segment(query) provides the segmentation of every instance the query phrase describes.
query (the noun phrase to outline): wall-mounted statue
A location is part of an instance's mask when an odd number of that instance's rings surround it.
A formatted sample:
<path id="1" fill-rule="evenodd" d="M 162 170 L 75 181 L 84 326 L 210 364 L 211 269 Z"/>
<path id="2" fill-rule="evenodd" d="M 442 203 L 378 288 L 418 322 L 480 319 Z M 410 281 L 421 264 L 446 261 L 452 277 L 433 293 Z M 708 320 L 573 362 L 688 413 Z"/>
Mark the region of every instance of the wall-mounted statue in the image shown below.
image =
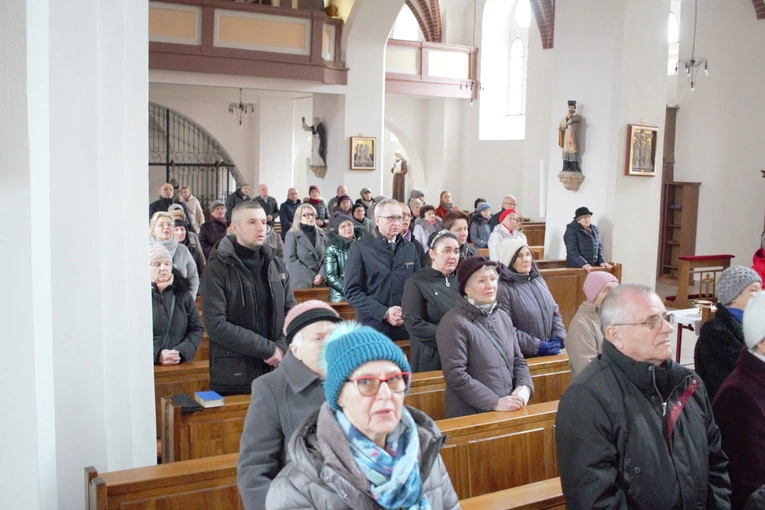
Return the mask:
<path id="1" fill-rule="evenodd" d="M 581 172 L 581 156 L 580 151 L 584 136 L 584 124 L 582 116 L 576 113 L 576 100 L 568 100 L 568 115 L 561 121 L 559 129 L 559 145 L 562 149 L 563 161 L 563 171 L 572 171 Z"/>
<path id="2" fill-rule="evenodd" d="M 408 167 L 407 162 L 400 151 L 395 151 L 395 161 L 391 171 L 393 175 L 392 194 L 392 198 L 400 202 L 404 202 L 406 197 L 405 192 L 405 176 L 408 172 Z"/>
<path id="3" fill-rule="evenodd" d="M 310 162 L 310 166 L 312 170 L 318 177 L 323 178 L 326 174 L 327 165 L 326 164 L 326 149 L 327 145 L 325 129 L 323 123 L 319 117 L 314 117 L 312 126 L 308 126 L 305 121 L 305 116 L 302 119 L 302 128 L 306 131 L 312 131 L 312 146 Z"/>
<path id="4" fill-rule="evenodd" d="M 577 102 L 569 99 L 567 116 L 560 123 L 558 137 L 558 143 L 562 150 L 563 166 L 562 170 L 558 175 L 559 180 L 563 183 L 565 188 L 573 191 L 577 191 L 584 179 L 581 167 L 581 157 L 584 147 L 584 120 L 582 116 L 576 113 Z"/>

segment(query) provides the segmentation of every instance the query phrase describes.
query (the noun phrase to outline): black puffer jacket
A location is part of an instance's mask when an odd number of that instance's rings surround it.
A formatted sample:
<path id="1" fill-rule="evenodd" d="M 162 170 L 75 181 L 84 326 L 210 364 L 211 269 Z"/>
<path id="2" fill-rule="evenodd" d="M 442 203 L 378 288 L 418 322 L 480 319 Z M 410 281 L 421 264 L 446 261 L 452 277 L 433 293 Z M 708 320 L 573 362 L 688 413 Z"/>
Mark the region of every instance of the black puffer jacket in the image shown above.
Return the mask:
<path id="1" fill-rule="evenodd" d="M 703 384 L 695 373 L 668 359 L 660 368 L 650 363 L 637 362 L 620 353 L 609 341 L 604 341 L 602 354 L 592 361 L 567 389 L 559 404 L 556 420 L 556 448 L 562 486 L 568 508 L 679 509 L 730 509 L 730 482 L 726 469 L 728 461 L 721 447 L 721 437 Z"/>
<path id="2" fill-rule="evenodd" d="M 264 310 L 256 301 L 255 289 L 252 276 L 235 252 L 232 235 L 223 238 L 212 252 L 202 280 L 201 292 L 204 321 L 210 340 L 210 363 L 211 389 L 229 394 L 250 394 L 252 380 L 272 369 L 263 361 L 273 356 L 277 345 L 286 352 L 287 346 L 282 330 L 286 313 L 297 304 L 290 286 L 289 274 L 283 261 L 266 245 L 260 247 L 268 265 L 268 285 L 274 306 L 272 310 Z M 262 313 L 272 313 L 272 331 L 258 331 L 257 316 Z"/>
<path id="3" fill-rule="evenodd" d="M 694 350 L 694 357 L 695 369 L 706 386 L 711 400 L 713 400 L 723 382 L 736 368 L 739 355 L 745 344 L 744 340 L 743 325 L 723 306 L 718 303 L 716 315 L 702 326 L 699 337 Z"/>
<path id="4" fill-rule="evenodd" d="M 564 241 L 567 253 L 566 258 L 566 267 L 580 268 L 587 264 L 594 266 L 598 266 L 606 261 L 603 252 L 602 244 L 598 228 L 593 224 L 589 225 L 593 234 L 588 233 L 577 221 L 573 221 L 567 225 L 564 235 Z"/>
<path id="5" fill-rule="evenodd" d="M 159 365 L 159 357 L 161 350 L 166 349 L 178 350 L 181 358 L 181 362 L 190 361 L 194 356 L 201 342 L 204 329 L 201 322 L 196 305 L 190 294 L 191 285 L 188 279 L 184 278 L 177 269 L 173 267 L 172 271 L 174 279 L 173 283 L 160 293 L 155 283 L 152 283 L 152 298 L 154 353 L 154 363 Z M 173 295 L 175 299 L 175 304 L 172 321 L 167 340 L 163 342 L 164 333 L 167 327 Z"/>

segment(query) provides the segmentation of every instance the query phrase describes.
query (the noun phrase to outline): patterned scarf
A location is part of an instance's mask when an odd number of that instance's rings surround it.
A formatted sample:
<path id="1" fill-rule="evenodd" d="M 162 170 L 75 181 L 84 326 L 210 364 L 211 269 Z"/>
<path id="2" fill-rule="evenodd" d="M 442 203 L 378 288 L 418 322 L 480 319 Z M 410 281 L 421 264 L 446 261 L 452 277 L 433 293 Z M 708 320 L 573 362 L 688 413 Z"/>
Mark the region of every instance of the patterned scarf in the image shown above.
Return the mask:
<path id="1" fill-rule="evenodd" d="M 410 413 L 403 407 L 401 420 L 394 430 L 386 437 L 385 449 L 379 447 L 351 424 L 342 411 L 336 411 L 335 415 L 341 428 L 349 440 L 350 451 L 355 461 L 371 484 L 371 493 L 377 504 L 387 510 L 395 510 L 403 508 L 411 510 L 431 510 L 431 505 L 422 491 L 422 485 L 417 457 L 419 452 L 419 439 L 415 422 Z"/>

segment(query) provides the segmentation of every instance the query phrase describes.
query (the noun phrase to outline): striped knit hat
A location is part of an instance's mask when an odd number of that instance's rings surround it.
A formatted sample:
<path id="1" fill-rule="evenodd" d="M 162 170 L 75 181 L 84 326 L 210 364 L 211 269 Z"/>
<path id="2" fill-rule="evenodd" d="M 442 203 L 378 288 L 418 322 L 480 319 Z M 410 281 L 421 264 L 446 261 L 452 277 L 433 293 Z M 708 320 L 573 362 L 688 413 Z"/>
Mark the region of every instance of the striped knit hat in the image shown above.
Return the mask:
<path id="1" fill-rule="evenodd" d="M 341 410 L 337 401 L 343 385 L 355 370 L 369 361 L 388 360 L 399 366 L 402 372 L 411 372 L 411 368 L 402 350 L 383 334 L 367 326 L 361 326 L 354 322 L 342 322 L 325 340 L 320 358 L 320 367 L 326 375 L 324 386 L 326 399 L 332 409 Z"/>

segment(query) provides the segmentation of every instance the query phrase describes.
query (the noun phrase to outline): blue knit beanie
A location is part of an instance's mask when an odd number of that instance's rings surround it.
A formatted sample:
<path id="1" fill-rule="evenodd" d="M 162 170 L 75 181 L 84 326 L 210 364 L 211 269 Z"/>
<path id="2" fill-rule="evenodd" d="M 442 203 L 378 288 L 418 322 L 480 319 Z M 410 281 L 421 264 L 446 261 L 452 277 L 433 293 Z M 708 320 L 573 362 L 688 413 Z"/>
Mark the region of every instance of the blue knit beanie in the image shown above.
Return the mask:
<path id="1" fill-rule="evenodd" d="M 337 401 L 343 385 L 354 371 L 365 363 L 372 361 L 385 360 L 393 362 L 404 372 L 411 372 L 411 368 L 402 350 L 387 337 L 381 333 L 367 326 L 361 326 L 354 322 L 343 322 L 325 339 L 320 358 L 320 366 L 326 375 L 324 386 L 326 400 L 333 410 L 340 410 Z"/>

